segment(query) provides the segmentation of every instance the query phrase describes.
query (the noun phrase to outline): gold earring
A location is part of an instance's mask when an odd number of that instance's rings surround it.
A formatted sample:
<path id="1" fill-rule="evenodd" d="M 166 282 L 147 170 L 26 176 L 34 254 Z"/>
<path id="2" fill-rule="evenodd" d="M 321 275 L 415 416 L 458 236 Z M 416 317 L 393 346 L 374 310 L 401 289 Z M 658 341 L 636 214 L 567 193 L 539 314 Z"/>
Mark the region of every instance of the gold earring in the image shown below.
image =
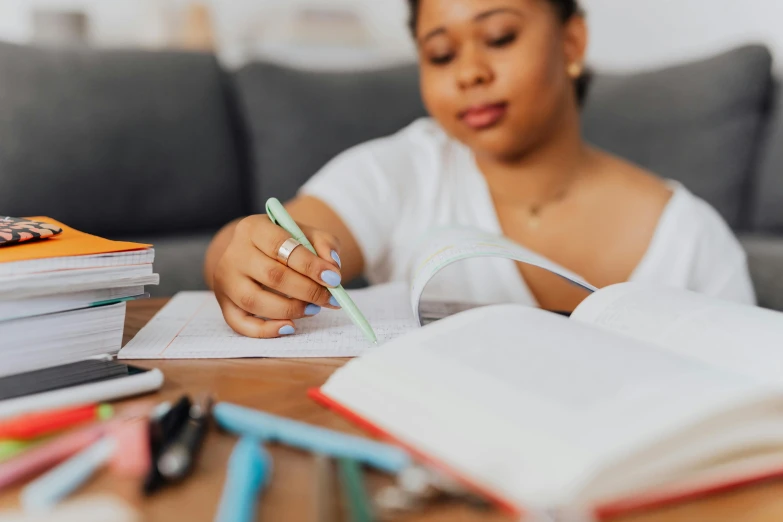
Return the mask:
<path id="1" fill-rule="evenodd" d="M 582 75 L 583 69 L 582 64 L 577 62 L 573 62 L 568 66 L 567 71 L 570 76 L 575 79 Z"/>

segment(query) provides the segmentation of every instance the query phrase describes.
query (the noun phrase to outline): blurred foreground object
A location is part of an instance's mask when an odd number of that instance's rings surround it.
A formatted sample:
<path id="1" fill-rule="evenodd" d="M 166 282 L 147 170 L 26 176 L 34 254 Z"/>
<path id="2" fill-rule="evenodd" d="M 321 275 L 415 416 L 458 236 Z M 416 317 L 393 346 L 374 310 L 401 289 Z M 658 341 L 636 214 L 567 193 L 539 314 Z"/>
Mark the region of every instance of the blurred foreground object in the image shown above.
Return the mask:
<path id="1" fill-rule="evenodd" d="M 131 522 L 140 522 L 141 518 L 139 514 L 124 502 L 114 496 L 103 495 L 99 496 L 87 497 L 65 503 L 61 506 L 49 512 L 34 514 L 25 514 L 20 511 L 0 511 L 0 521 L 5 522 Z"/>

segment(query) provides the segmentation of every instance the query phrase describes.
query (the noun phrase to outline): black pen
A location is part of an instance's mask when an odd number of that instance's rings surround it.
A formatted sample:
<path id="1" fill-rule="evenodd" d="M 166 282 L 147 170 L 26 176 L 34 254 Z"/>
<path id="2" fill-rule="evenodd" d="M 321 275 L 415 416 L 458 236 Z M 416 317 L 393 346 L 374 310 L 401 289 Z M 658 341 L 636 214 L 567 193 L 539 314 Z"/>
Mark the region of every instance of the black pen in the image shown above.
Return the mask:
<path id="1" fill-rule="evenodd" d="M 187 419 L 192 403 L 190 399 L 187 395 L 183 395 L 160 420 L 161 429 L 164 439 L 164 444 L 168 443 L 170 438 L 176 434 Z"/>
<path id="2" fill-rule="evenodd" d="M 160 474 L 157 465 L 158 460 L 163 451 L 169 446 L 181 429 L 188 417 L 189 412 L 192 405 L 190 398 L 186 395 L 179 399 L 175 405 L 161 418 L 157 421 L 153 420 L 150 428 L 151 438 L 151 468 L 144 482 L 143 489 L 144 493 L 148 495 L 153 493 L 159 489 L 163 484 L 163 478 Z"/>
<path id="3" fill-rule="evenodd" d="M 150 456 L 159 454 L 163 443 L 163 438 L 162 427 L 160 423 L 161 419 L 171 410 L 172 406 L 170 402 L 166 401 L 156 406 L 151 415 L 149 421 L 149 432 Z M 154 461 L 151 457 L 151 462 L 155 462 Z"/>
<path id="4" fill-rule="evenodd" d="M 209 424 L 209 420 L 212 403 L 211 397 L 207 396 L 192 404 L 189 413 L 189 417 L 182 428 L 171 443 L 166 446 L 157 461 L 158 471 L 163 478 L 171 482 L 183 479 L 192 469 L 200 449 Z"/>

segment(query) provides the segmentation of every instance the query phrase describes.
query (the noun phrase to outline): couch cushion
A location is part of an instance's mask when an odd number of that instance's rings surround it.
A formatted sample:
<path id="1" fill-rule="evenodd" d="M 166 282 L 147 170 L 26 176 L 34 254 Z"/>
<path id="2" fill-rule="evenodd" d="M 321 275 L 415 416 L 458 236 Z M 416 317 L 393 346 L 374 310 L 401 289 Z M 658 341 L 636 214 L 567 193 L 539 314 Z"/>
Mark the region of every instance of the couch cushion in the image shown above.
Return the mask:
<path id="1" fill-rule="evenodd" d="M 627 75 L 598 74 L 591 86 L 584 112 L 583 128 L 586 139 L 599 147 L 628 159 L 662 176 L 681 181 L 690 189 L 713 205 L 734 228 L 747 225 L 743 218 L 748 210 L 749 182 L 755 167 L 759 137 L 762 130 L 766 106 L 771 89 L 771 55 L 764 46 L 747 46 L 704 60 L 661 70 Z"/>
<path id="2" fill-rule="evenodd" d="M 253 192 L 255 211 L 262 212 L 266 198 L 273 196 L 283 200 L 291 198 L 303 183 L 333 157 L 350 147 L 371 139 L 391 134 L 425 114 L 420 98 L 416 67 L 412 65 L 373 71 L 328 73 L 297 70 L 266 63 L 253 63 L 240 70 L 235 78 L 250 137 L 255 176 Z"/>
<path id="3" fill-rule="evenodd" d="M 213 56 L 187 53 L 39 49 L 0 43 L 0 208 L 8 215 L 50 215 L 76 228 L 100 234 L 139 233 L 216 227 L 243 213 L 240 163 L 237 156 L 236 137 L 227 99 L 227 78 Z"/>
<path id="4" fill-rule="evenodd" d="M 756 292 L 759 305 L 773 310 L 783 311 L 783 238 L 770 236 L 756 235 L 739 236 L 748 256 L 748 264 Z"/>
<path id="5" fill-rule="evenodd" d="M 783 86 L 776 82 L 775 89 L 775 94 L 770 105 L 770 116 L 760 155 L 758 173 L 753 192 L 753 204 L 752 223 L 754 230 L 766 232 L 783 232 Z"/>

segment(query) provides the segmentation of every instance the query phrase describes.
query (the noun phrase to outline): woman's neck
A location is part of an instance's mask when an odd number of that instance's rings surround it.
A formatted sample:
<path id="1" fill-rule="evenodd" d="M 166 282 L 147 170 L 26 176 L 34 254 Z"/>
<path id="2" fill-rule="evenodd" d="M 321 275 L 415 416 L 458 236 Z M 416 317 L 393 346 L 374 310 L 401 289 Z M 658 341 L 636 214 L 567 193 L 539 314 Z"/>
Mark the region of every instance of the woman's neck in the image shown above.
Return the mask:
<path id="1" fill-rule="evenodd" d="M 476 162 L 487 182 L 493 199 L 497 205 L 510 206 L 525 206 L 540 205 L 560 196 L 572 186 L 584 173 L 589 150 L 583 142 L 579 128 L 578 115 L 574 115 L 574 120 L 557 126 L 558 130 L 545 141 L 523 155 L 512 159 L 505 159 L 476 154 Z"/>

